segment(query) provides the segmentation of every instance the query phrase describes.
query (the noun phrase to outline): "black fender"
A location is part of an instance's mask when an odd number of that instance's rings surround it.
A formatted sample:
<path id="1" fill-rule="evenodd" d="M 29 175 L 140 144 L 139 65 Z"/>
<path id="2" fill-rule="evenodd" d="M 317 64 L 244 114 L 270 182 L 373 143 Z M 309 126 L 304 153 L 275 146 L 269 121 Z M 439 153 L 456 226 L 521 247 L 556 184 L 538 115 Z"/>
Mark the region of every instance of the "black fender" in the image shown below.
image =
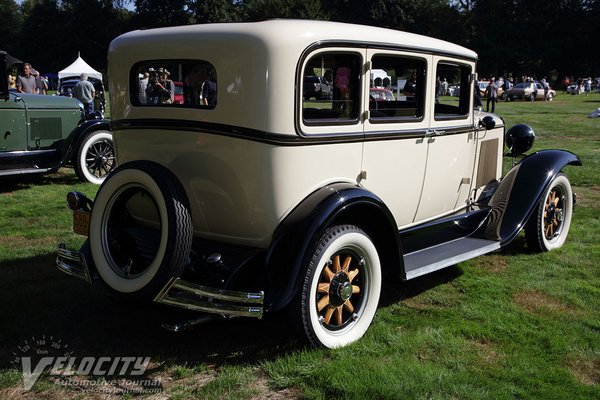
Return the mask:
<path id="1" fill-rule="evenodd" d="M 303 281 L 303 269 L 312 255 L 319 239 L 328 227 L 339 224 L 353 224 L 364 230 L 374 242 L 382 259 L 382 265 L 398 265 L 400 272 L 403 268 L 402 250 L 396 222 L 388 208 L 381 199 L 366 189 L 350 183 L 334 183 L 318 189 L 301 202 L 281 223 L 275 231 L 266 258 L 266 271 L 267 289 L 265 293 L 265 306 L 271 311 L 283 308 L 291 301 L 300 288 Z"/>
<path id="2" fill-rule="evenodd" d="M 104 130 L 111 131 L 110 126 L 110 121 L 105 119 L 95 119 L 93 120 L 85 120 L 76 127 L 72 131 L 70 135 L 70 146 L 68 150 L 67 157 L 65 157 L 65 162 L 74 162 L 73 158 L 77 156 L 77 151 L 81 143 L 81 139 L 89 132 L 97 130 Z"/>
<path id="3" fill-rule="evenodd" d="M 483 233 L 486 238 L 500 241 L 502 246 L 507 244 L 514 239 L 523 228 L 539 203 L 543 194 L 557 174 L 567 165 L 582 165 L 581 160 L 573 153 L 562 150 L 543 150 L 526 157 L 509 171 L 500 183 L 489 202 L 491 209 L 490 217 L 483 229 Z"/>

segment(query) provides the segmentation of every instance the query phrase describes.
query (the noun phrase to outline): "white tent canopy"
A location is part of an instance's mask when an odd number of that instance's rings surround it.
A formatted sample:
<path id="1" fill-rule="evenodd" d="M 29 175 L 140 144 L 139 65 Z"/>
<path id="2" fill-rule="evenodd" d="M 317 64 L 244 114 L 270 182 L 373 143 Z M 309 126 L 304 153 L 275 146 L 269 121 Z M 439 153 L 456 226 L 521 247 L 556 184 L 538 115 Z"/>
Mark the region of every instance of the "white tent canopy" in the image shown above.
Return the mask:
<path id="1" fill-rule="evenodd" d="M 90 77 L 95 78 L 102 81 L 102 74 L 94 69 L 82 59 L 78 52 L 78 58 L 70 65 L 63 70 L 59 71 L 58 76 L 59 80 L 69 77 L 79 77 L 82 73 L 86 73 Z"/>

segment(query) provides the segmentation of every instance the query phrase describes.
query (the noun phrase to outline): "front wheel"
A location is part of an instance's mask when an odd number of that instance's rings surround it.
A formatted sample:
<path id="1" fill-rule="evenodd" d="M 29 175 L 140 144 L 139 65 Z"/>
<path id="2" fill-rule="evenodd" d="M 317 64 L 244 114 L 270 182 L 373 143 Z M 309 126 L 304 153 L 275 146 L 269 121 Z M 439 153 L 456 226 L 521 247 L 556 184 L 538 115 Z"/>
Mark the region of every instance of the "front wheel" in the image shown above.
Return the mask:
<path id="1" fill-rule="evenodd" d="M 366 233 L 354 225 L 340 225 L 328 229 L 320 239 L 307 267 L 301 294 L 301 318 L 306 338 L 316 347 L 338 348 L 347 345 L 361 338 L 372 322 L 378 305 L 382 282 L 380 260 L 376 247 Z"/>
<path id="2" fill-rule="evenodd" d="M 572 216 L 573 206 L 573 196 L 570 182 L 565 174 L 559 173 L 552 181 L 542 198 L 535 212 L 530 218 L 525 228 L 526 239 L 529 247 L 534 251 L 539 252 L 546 252 L 561 247 L 564 243 L 568 234 Z"/>
<path id="3" fill-rule="evenodd" d="M 81 181 L 86 181 L 97 184 L 101 184 L 109 173 L 116 167 L 116 161 L 112 135 L 109 131 L 103 130 L 96 130 L 85 135 L 81 140 L 75 161 L 75 170 L 78 177 Z"/>

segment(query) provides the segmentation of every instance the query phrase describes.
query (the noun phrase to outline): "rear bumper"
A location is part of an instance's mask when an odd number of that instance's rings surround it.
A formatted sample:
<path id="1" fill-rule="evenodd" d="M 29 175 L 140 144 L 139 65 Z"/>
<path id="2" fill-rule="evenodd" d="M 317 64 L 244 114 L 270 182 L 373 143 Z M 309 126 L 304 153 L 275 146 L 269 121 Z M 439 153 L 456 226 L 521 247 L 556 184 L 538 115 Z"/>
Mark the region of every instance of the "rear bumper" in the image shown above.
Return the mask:
<path id="1" fill-rule="evenodd" d="M 174 276 L 166 284 L 154 299 L 155 302 L 192 310 L 229 316 L 240 316 L 261 318 L 264 310 L 264 292 L 247 292 L 226 290 L 203 286 Z M 65 245 L 61 243 L 57 249 L 56 265 L 59 270 L 71 276 L 85 281 L 89 284 L 93 283 L 91 265 L 92 261 L 87 258 L 85 253 L 81 251 L 74 251 L 66 249 Z"/>
<path id="2" fill-rule="evenodd" d="M 261 318 L 263 314 L 264 292 L 243 292 L 218 289 L 207 287 L 190 282 L 177 277 L 174 277 L 167 283 L 154 299 L 155 302 L 179 307 L 192 310 L 211 313 L 215 313 L 228 316 L 240 316 Z"/>
<path id="3" fill-rule="evenodd" d="M 90 284 L 92 283 L 92 279 L 89 267 L 84 253 L 66 249 L 64 243 L 58 244 L 57 252 L 56 265 L 59 270 L 71 276 L 85 281 Z"/>

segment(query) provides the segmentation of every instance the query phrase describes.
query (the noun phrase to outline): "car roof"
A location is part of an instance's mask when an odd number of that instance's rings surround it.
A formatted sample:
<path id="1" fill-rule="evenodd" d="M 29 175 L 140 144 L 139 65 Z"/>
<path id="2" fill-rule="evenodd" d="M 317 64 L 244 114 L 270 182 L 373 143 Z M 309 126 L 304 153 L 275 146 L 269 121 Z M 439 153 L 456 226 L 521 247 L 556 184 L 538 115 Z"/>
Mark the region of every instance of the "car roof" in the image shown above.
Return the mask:
<path id="1" fill-rule="evenodd" d="M 158 39 L 168 37 L 186 39 L 201 36 L 205 39 L 212 36 L 220 41 L 226 41 L 230 37 L 230 43 L 242 46 L 258 41 L 263 43 L 268 47 L 285 45 L 304 49 L 314 43 L 322 41 L 334 41 L 360 43 L 375 43 L 421 51 L 448 54 L 476 60 L 478 55 L 473 51 L 453 43 L 417 34 L 401 31 L 369 26 L 326 21 L 276 19 L 267 21 L 255 22 L 202 24 L 150 29 L 146 30 L 137 30 L 121 35 L 112 42 L 110 48 L 114 50 L 124 44 L 138 42 L 145 43 L 154 36 Z"/>

